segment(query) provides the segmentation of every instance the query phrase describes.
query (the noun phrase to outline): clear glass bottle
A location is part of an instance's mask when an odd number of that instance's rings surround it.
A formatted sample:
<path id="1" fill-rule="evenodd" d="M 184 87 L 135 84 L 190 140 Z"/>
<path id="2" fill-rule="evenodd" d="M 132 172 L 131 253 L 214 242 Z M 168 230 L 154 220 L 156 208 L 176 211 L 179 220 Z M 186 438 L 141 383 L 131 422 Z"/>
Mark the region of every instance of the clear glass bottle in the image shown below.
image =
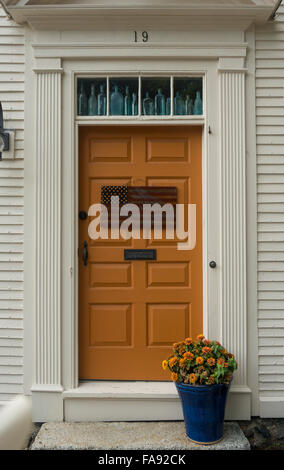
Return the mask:
<path id="1" fill-rule="evenodd" d="M 187 96 L 186 94 L 185 109 L 185 114 L 188 115 L 193 115 L 194 111 L 194 105 L 193 101 L 188 94 Z"/>
<path id="2" fill-rule="evenodd" d="M 97 99 L 95 95 L 95 86 L 93 83 L 91 86 L 91 93 L 89 97 L 88 104 L 88 115 L 91 116 L 97 115 Z"/>
<path id="3" fill-rule="evenodd" d="M 146 92 L 146 95 L 144 99 L 143 100 L 143 114 L 146 115 L 153 115 L 154 113 L 154 103 L 152 99 L 149 95 L 149 92 Z"/>
<path id="4" fill-rule="evenodd" d="M 88 101 L 87 96 L 85 92 L 83 82 L 81 82 L 80 91 L 78 97 L 78 115 L 83 116 L 87 115 L 88 105 Z"/>
<path id="5" fill-rule="evenodd" d="M 171 99 L 169 96 L 166 101 L 166 115 L 171 115 Z"/>
<path id="6" fill-rule="evenodd" d="M 124 99 L 122 94 L 120 93 L 117 85 L 114 86 L 114 90 L 112 93 L 110 97 L 110 115 L 123 115 L 124 105 Z"/>
<path id="7" fill-rule="evenodd" d="M 105 89 L 104 85 L 100 85 L 100 92 L 98 95 L 97 99 L 97 103 L 98 115 L 106 115 L 106 100 Z"/>
<path id="8" fill-rule="evenodd" d="M 165 112 L 165 97 L 162 92 L 162 89 L 160 88 L 159 87 L 158 92 L 155 97 L 155 115 L 159 115 L 159 116 L 167 114 Z"/>
<path id="9" fill-rule="evenodd" d="M 132 115 L 134 116 L 138 115 L 138 108 L 137 95 L 138 94 L 134 93 L 132 95 Z"/>
<path id="10" fill-rule="evenodd" d="M 194 115 L 202 115 L 203 113 L 203 106 L 200 92 L 198 90 L 196 93 L 196 96 L 194 104 Z"/>
<path id="11" fill-rule="evenodd" d="M 184 101 L 182 97 L 179 92 L 178 90 L 176 93 L 176 95 L 174 101 L 174 114 L 177 115 L 184 115 Z"/>
<path id="12" fill-rule="evenodd" d="M 130 95 L 129 86 L 126 86 L 125 92 L 124 103 L 124 114 L 127 115 L 131 115 L 132 113 L 132 106 L 131 97 Z"/>

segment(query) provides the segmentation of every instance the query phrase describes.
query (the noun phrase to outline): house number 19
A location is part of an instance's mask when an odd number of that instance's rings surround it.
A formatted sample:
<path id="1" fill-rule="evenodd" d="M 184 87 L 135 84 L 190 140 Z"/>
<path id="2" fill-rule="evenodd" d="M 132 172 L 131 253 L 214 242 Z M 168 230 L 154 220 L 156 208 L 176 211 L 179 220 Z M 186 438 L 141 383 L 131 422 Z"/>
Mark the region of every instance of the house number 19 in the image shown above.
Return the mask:
<path id="1" fill-rule="evenodd" d="M 148 42 L 149 36 L 147 31 L 143 31 L 141 34 L 142 41 L 144 42 Z M 139 33 L 136 31 L 134 31 L 134 41 L 137 42 L 138 42 L 139 38 Z"/>

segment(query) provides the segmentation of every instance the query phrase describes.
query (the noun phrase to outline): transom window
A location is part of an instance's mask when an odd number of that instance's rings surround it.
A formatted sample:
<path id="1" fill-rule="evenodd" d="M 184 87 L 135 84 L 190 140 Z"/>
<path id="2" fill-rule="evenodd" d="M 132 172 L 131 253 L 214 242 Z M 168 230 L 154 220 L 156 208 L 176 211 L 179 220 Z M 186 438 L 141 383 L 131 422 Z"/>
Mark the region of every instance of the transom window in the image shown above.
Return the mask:
<path id="1" fill-rule="evenodd" d="M 93 77 L 77 77 L 77 116 L 80 117 L 122 117 L 127 118 L 148 117 L 178 117 L 185 116 L 198 117 L 203 116 L 204 111 L 203 96 L 203 78 L 198 76 L 178 77 L 171 76 L 165 77 Z"/>

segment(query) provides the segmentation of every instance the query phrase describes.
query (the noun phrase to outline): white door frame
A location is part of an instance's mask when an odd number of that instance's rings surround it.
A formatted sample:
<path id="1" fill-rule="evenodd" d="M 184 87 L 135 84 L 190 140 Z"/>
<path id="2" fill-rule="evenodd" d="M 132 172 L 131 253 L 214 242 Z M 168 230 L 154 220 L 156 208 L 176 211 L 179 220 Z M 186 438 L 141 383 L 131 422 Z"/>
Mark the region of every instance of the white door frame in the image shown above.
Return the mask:
<path id="1" fill-rule="evenodd" d="M 74 50 L 72 59 L 72 45 L 51 46 L 37 44 L 32 47 L 36 63 L 33 82 L 37 85 L 36 112 L 31 118 L 31 125 L 37 136 L 35 146 L 31 145 L 36 157 L 36 176 L 37 200 L 35 224 L 36 230 L 35 235 L 36 249 L 33 254 L 36 266 L 37 288 L 35 294 L 35 333 L 33 339 L 35 351 L 34 375 L 32 389 L 35 420 L 39 421 L 63 419 L 63 391 L 78 387 L 77 263 L 78 166 L 77 137 L 79 123 L 75 122 L 74 105 L 75 101 L 74 78 L 77 73 L 109 73 L 113 72 L 130 73 L 159 72 L 179 74 L 200 72 L 206 75 L 206 115 L 204 123 L 203 148 L 203 223 L 204 333 L 214 339 L 219 340 L 238 357 L 240 366 L 235 378 L 230 399 L 232 403 L 231 408 L 242 408 L 242 418 L 250 416 L 250 390 L 247 385 L 246 277 L 245 142 L 245 74 L 244 63 L 246 52 L 246 44 L 199 47 L 188 49 L 175 47 L 166 54 L 157 47 L 139 54 L 139 60 L 129 61 L 125 47 L 120 58 L 118 49 L 114 58 L 111 49 L 96 50 L 96 46 L 88 48 L 89 57 L 78 61 L 78 49 Z M 214 258 L 217 263 L 217 269 L 209 271 L 208 262 Z M 133 55 L 133 48 L 129 47 L 129 56 Z M 45 302 L 52 297 L 53 303 Z M 180 124 L 189 124 L 185 119 Z"/>

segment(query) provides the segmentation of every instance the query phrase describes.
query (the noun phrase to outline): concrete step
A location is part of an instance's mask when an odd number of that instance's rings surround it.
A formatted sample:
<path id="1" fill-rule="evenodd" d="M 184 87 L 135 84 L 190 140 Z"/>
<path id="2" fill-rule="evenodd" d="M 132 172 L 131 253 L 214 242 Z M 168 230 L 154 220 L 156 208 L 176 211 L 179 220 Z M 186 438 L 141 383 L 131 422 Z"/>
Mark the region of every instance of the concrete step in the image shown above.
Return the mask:
<path id="1" fill-rule="evenodd" d="M 224 438 L 218 443 L 214 445 L 198 445 L 191 442 L 187 437 L 185 431 L 184 422 L 171 422 L 103 422 L 89 423 L 51 422 L 43 424 L 32 446 L 32 450 L 120 450 L 142 450 L 146 449 L 159 450 L 198 450 L 202 449 L 207 450 L 250 450 L 250 445 L 237 422 L 226 422 L 225 427 Z"/>

